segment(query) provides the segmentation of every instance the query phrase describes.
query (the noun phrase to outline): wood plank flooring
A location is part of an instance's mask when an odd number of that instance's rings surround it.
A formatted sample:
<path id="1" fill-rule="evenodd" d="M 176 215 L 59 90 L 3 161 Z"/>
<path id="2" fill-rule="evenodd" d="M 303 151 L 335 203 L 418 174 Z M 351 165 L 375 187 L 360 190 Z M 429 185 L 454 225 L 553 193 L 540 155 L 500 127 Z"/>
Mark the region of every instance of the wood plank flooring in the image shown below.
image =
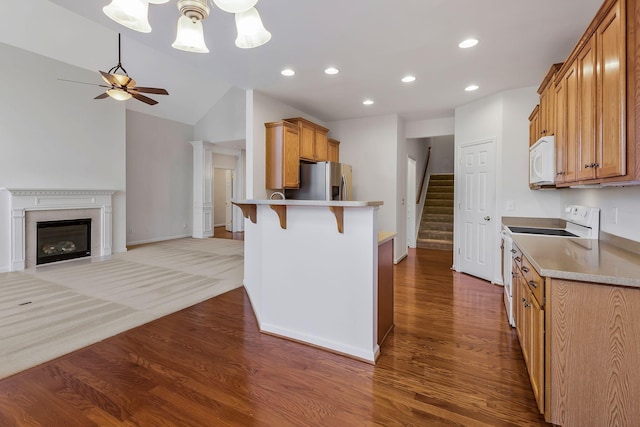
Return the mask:
<path id="1" fill-rule="evenodd" d="M 451 270 L 451 251 L 411 250 L 408 258 L 395 267 L 396 326 L 385 342 L 376 366 L 260 333 L 244 290 L 238 289 L 0 381 L 0 426 L 287 426 L 516 426 L 545 424 L 536 407 L 516 336 L 505 320 L 501 288 Z"/>

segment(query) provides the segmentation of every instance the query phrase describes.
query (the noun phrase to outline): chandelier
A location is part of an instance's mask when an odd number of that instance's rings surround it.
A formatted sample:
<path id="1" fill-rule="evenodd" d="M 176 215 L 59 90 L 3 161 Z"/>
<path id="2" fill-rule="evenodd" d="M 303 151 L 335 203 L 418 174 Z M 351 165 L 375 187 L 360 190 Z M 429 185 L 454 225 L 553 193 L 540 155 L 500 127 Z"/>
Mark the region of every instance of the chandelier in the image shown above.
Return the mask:
<path id="1" fill-rule="evenodd" d="M 205 53 L 209 52 L 204 40 L 204 34 L 202 22 L 210 15 L 209 1 L 225 12 L 235 14 L 237 37 L 235 41 L 236 46 L 240 48 L 252 48 L 260 46 L 268 42 L 272 34 L 266 30 L 258 12 L 254 7 L 259 0 L 178 0 L 177 5 L 180 15 L 177 24 L 177 35 L 172 47 L 189 52 Z M 112 0 L 110 4 L 104 7 L 103 11 L 108 17 L 122 25 L 133 30 L 146 33 L 151 32 L 151 27 L 148 20 L 148 12 L 149 4 L 161 4 L 166 3 L 170 0 Z"/>

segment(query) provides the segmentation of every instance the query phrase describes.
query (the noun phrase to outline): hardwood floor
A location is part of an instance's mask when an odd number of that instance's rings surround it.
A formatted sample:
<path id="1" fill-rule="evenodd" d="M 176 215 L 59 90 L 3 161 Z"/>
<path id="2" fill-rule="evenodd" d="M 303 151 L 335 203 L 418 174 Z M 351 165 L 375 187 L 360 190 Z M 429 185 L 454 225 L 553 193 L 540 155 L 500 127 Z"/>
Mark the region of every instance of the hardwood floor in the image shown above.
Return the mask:
<path id="1" fill-rule="evenodd" d="M 244 240 L 244 233 L 242 232 L 232 232 L 226 231 L 225 227 L 223 226 L 217 226 L 219 227 L 214 227 L 214 233 L 212 237 L 217 238 L 223 238 L 237 240 Z"/>
<path id="2" fill-rule="evenodd" d="M 0 381 L 0 426 L 232 426 L 295 426 L 310 425 L 333 426 L 449 426 L 453 425 L 486 426 L 546 425 L 537 410 L 516 336 L 507 323 L 502 302 L 502 288 L 450 270 L 451 252 L 411 249 L 409 257 L 395 268 L 396 326 L 383 345 L 378 364 L 374 366 L 297 343 L 259 333 L 253 313 L 243 289 L 237 289 L 40 366 Z"/>

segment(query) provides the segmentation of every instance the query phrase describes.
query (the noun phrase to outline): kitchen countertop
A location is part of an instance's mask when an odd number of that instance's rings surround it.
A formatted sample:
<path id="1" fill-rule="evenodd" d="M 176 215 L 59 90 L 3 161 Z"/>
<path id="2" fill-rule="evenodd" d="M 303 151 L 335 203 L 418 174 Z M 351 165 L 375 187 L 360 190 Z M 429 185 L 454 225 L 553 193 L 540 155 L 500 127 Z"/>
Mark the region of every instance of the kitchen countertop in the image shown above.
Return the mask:
<path id="1" fill-rule="evenodd" d="M 238 200 L 233 199 L 232 203 L 243 204 L 266 205 L 295 206 L 311 206 L 344 207 L 351 207 L 355 208 L 362 207 L 370 207 L 383 205 L 383 201 L 341 201 L 319 200 L 294 200 L 290 199 L 286 200 L 278 199 L 260 199 Z"/>
<path id="2" fill-rule="evenodd" d="M 626 250 L 607 241 L 592 239 L 580 239 L 533 235 L 512 234 L 513 241 L 531 263 L 541 276 L 561 279 L 635 287 L 640 287 L 640 255 Z"/>
<path id="3" fill-rule="evenodd" d="M 390 240 L 395 237 L 397 233 L 393 232 L 383 231 L 379 232 L 378 233 L 378 245 L 380 245 Z"/>

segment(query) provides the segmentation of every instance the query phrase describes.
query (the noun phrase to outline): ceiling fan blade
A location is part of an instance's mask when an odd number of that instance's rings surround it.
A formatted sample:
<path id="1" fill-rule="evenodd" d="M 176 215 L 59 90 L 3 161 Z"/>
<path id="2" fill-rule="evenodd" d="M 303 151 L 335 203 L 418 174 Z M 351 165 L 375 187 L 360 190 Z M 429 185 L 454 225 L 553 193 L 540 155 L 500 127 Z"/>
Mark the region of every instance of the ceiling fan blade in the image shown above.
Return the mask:
<path id="1" fill-rule="evenodd" d="M 136 87 L 130 89 L 132 90 L 143 93 L 147 93 L 163 95 L 168 95 L 168 93 L 165 89 L 161 88 L 143 87 Z"/>
<path id="2" fill-rule="evenodd" d="M 103 99 L 108 97 L 109 95 L 105 92 L 104 92 L 100 94 L 93 99 Z"/>
<path id="3" fill-rule="evenodd" d="M 117 81 L 115 76 L 111 74 L 101 71 L 99 71 L 104 81 L 110 85 L 114 85 L 116 86 L 118 85 L 118 81 Z"/>
<path id="4" fill-rule="evenodd" d="M 112 86 L 110 86 L 102 85 L 93 83 L 77 81 L 73 80 L 61 79 L 60 78 L 57 80 L 62 81 L 75 83 L 82 84 L 96 86 L 100 87 L 104 87 L 107 88 Z"/>
<path id="5" fill-rule="evenodd" d="M 132 97 L 145 103 L 149 105 L 154 105 L 158 103 L 159 102 L 150 98 L 135 92 L 131 91 L 128 92 L 132 95 Z"/>

